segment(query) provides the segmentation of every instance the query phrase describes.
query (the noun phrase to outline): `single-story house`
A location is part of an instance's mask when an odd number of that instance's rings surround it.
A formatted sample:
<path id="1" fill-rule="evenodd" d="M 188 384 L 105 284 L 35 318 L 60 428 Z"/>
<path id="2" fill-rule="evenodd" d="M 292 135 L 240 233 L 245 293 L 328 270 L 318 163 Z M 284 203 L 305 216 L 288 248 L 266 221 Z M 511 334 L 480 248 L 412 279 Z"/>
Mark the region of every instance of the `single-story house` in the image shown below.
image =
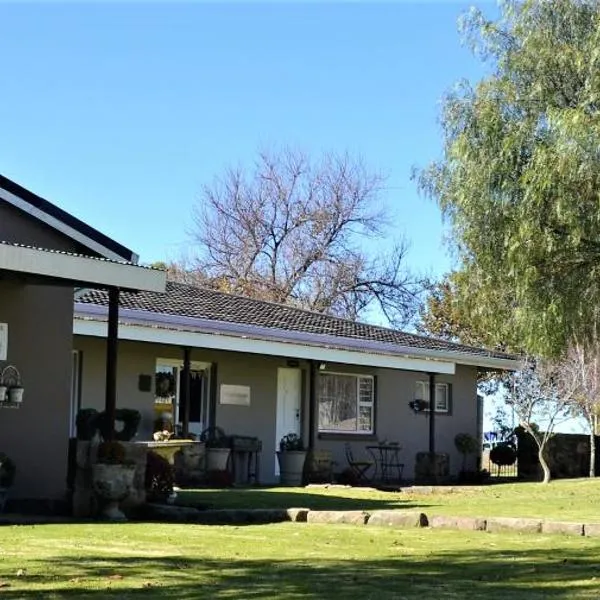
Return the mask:
<path id="1" fill-rule="evenodd" d="M 262 441 L 261 479 L 264 484 L 278 480 L 275 453 L 279 439 L 291 432 L 298 433 L 309 448 L 331 450 L 340 469 L 345 466 L 345 447 L 349 442 L 358 456 L 379 439 L 399 442 L 408 479 L 413 475 L 415 453 L 423 451 L 448 453 L 451 472 L 456 473 L 462 463 L 453 445 L 456 433 L 481 434 L 482 407 L 477 395 L 478 369 L 516 369 L 516 357 L 346 320 L 294 308 L 175 283 L 165 283 L 165 273 L 138 266 L 135 253 L 62 210 L 4 177 L 0 177 L 0 370 L 16 365 L 25 391 L 22 404 L 0 403 L 0 450 L 14 457 L 19 471 L 14 496 L 26 498 L 63 498 L 66 487 L 68 437 L 75 433 L 75 416 L 80 408 L 102 408 L 113 414 L 116 408 L 137 408 L 143 416 L 139 439 L 150 439 L 158 418 L 168 417 L 185 432 L 198 434 L 208 426 L 219 426 L 228 434 L 257 437 Z M 436 405 L 434 412 L 413 410 L 415 399 Z"/>
<path id="2" fill-rule="evenodd" d="M 175 425 L 196 434 L 215 424 L 228 434 L 259 437 L 262 442 L 261 479 L 266 484 L 277 480 L 276 448 L 280 439 L 290 432 L 299 434 L 311 449 L 331 451 L 340 471 L 347 465 L 345 446 L 350 442 L 355 457 L 369 457 L 365 447 L 384 440 L 398 442 L 402 447 L 401 457 L 405 465 L 404 478 L 413 478 L 416 452 L 432 450 L 450 455 L 450 472 L 455 475 L 463 464 L 454 444 L 455 435 L 465 432 L 481 438 L 482 405 L 477 393 L 477 369 L 515 369 L 514 357 L 272 303 L 168 281 L 165 292 L 122 293 L 119 317 L 119 362 L 118 395 L 120 406 L 138 409 L 142 414 L 141 437 L 150 438 L 156 420 L 166 412 Z M 103 401 L 103 355 L 108 299 L 107 292 L 91 290 L 81 294 L 75 302 L 74 345 L 79 371 L 76 404 L 101 409 Z M 435 429 L 431 440 L 428 411 L 416 412 L 410 405 L 415 399 L 428 401 L 431 381 L 435 398 Z M 184 400 L 183 376 L 187 365 L 190 371 L 189 403 Z"/>

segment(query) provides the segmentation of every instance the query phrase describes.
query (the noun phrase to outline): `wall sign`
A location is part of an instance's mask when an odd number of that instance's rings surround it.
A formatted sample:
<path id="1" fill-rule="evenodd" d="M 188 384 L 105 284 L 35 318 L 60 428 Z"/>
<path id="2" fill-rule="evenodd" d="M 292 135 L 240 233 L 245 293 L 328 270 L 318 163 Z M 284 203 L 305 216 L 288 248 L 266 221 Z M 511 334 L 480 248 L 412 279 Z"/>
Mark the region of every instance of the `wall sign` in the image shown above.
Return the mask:
<path id="1" fill-rule="evenodd" d="M 8 324 L 4 323 L 0 323 L 0 361 L 7 361 L 8 334 Z"/>
<path id="2" fill-rule="evenodd" d="M 220 404 L 224 404 L 246 406 L 250 406 L 251 390 L 249 386 L 231 385 L 222 384 L 220 387 Z"/>

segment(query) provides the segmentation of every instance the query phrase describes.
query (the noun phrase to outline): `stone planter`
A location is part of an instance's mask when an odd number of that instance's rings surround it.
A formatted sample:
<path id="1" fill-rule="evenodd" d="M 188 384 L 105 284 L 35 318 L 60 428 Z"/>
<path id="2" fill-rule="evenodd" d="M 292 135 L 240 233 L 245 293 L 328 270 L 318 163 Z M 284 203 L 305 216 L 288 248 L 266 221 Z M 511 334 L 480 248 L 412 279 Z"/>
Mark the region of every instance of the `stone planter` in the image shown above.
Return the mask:
<path id="1" fill-rule="evenodd" d="M 132 490 L 135 471 L 135 465 L 109 464 L 98 463 L 92 466 L 92 483 L 93 489 L 97 496 L 103 501 L 104 505 L 100 513 L 101 516 L 110 521 L 126 521 L 127 519 L 119 507 L 119 503 L 127 498 Z"/>
<path id="2" fill-rule="evenodd" d="M 298 486 L 302 485 L 304 468 L 307 452 L 305 451 L 279 451 L 277 454 L 280 470 L 280 484 L 288 486 Z"/>
<path id="3" fill-rule="evenodd" d="M 231 450 L 228 448 L 208 448 L 206 451 L 206 472 L 215 471 L 226 471 Z"/>

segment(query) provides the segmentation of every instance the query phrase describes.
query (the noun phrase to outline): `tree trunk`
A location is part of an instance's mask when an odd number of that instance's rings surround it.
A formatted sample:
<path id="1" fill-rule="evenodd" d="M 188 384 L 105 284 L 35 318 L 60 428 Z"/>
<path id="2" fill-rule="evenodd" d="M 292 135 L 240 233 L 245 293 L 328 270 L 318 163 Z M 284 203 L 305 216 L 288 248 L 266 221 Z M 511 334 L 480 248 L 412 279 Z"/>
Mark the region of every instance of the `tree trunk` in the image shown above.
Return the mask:
<path id="1" fill-rule="evenodd" d="M 542 483 L 547 484 L 551 481 L 551 472 L 546 460 L 544 456 L 544 448 L 540 446 L 538 453 L 538 458 L 544 474 Z"/>
<path id="2" fill-rule="evenodd" d="M 596 453 L 595 434 L 593 428 L 590 437 L 590 458 L 589 477 L 595 477 L 595 471 Z"/>

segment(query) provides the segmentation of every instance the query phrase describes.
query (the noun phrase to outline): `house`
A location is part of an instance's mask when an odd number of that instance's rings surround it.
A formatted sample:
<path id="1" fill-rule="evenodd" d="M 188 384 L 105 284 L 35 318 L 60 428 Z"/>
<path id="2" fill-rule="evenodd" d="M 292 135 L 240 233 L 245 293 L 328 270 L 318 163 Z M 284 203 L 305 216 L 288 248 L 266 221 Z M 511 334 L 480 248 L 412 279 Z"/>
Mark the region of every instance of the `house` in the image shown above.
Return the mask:
<path id="1" fill-rule="evenodd" d="M 19 470 L 14 495 L 21 498 L 59 500 L 65 495 L 69 436 L 74 434 L 76 412 L 83 407 L 103 408 L 114 418 L 115 408 L 138 408 L 143 418 L 139 438 L 150 438 L 157 418 L 167 415 L 184 431 L 197 434 L 215 424 L 230 434 L 258 437 L 262 441 L 261 480 L 266 483 L 277 481 L 275 451 L 280 438 L 296 431 L 312 449 L 331 450 L 340 469 L 345 466 L 344 446 L 350 442 L 357 455 L 379 439 L 399 442 L 408 479 L 413 475 L 415 454 L 420 451 L 448 453 L 452 472 L 461 464 L 453 443 L 456 433 L 480 434 L 482 413 L 476 390 L 478 369 L 516 369 L 516 357 L 349 321 L 289 307 L 165 281 L 165 273 L 137 265 L 137 256 L 129 249 L 10 180 L 0 176 L 0 373 L 9 365 L 16 366 L 25 390 L 23 403 L 0 402 L 0 450 L 13 457 Z M 435 405 L 435 412 L 413 410 L 415 399 Z"/>
<path id="2" fill-rule="evenodd" d="M 261 301 L 168 281 L 165 292 L 122 293 L 119 320 L 119 361 L 118 394 L 120 406 L 138 409 L 142 414 L 141 437 L 151 437 L 155 420 L 166 412 L 180 429 L 198 434 L 209 426 L 219 426 L 228 434 L 259 437 L 262 442 L 261 479 L 266 484 L 277 480 L 276 448 L 283 435 L 297 432 L 312 449 L 331 451 L 340 471 L 346 466 L 345 447 L 349 442 L 357 455 L 365 455 L 366 447 L 382 440 L 399 442 L 407 479 L 414 477 L 415 453 L 434 451 L 450 454 L 450 472 L 456 473 L 462 462 L 454 446 L 455 434 L 465 432 L 481 436 L 482 407 L 477 395 L 477 369 L 515 369 L 515 357 L 337 318 L 284 305 Z M 108 299 L 107 292 L 90 290 L 77 297 L 75 305 L 74 344 L 79 371 L 76 404 L 100 408 L 103 404 L 103 358 Z M 432 389 L 436 408 L 432 425 L 427 411 L 415 412 L 413 400 L 429 401 Z M 183 383 L 189 369 L 189 386 Z"/>
<path id="3" fill-rule="evenodd" d="M 4 177 L 0 176 L 0 376 L 18 378 L 24 389 L 23 401 L 19 403 L 0 402 L 0 450 L 13 458 L 17 466 L 17 477 L 14 492 L 17 497 L 59 500 L 65 496 L 69 426 L 73 411 L 71 400 L 73 349 L 73 294 L 75 289 L 92 287 L 109 290 L 115 308 L 119 290 L 159 291 L 165 287 L 165 276 L 162 272 L 136 266 L 137 258 L 133 252 L 54 205 Z M 105 403 L 109 408 L 114 405 L 116 362 L 116 335 L 103 340 L 105 356 L 101 367 L 107 380 Z M 112 318 L 111 328 L 114 335 L 116 319 Z"/>

